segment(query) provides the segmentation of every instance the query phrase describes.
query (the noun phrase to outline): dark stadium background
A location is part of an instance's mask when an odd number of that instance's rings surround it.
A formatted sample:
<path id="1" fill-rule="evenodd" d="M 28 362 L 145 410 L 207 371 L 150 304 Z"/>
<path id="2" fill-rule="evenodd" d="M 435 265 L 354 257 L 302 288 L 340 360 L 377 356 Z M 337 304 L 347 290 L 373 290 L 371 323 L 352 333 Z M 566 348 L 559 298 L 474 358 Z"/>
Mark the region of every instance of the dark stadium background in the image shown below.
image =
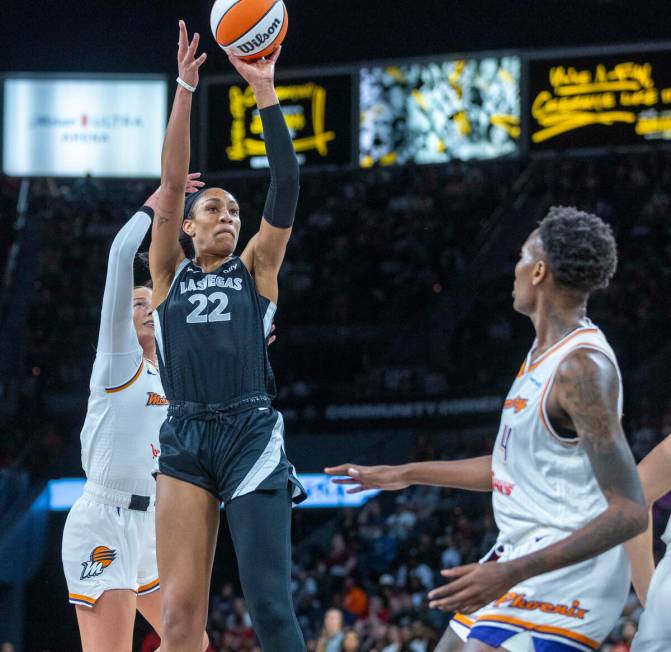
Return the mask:
<path id="1" fill-rule="evenodd" d="M 287 0 L 291 28 L 282 57 L 282 66 L 322 65 L 382 58 L 514 48 L 539 48 L 667 39 L 666 17 L 669 5 L 662 0 L 522 0 L 513 3 L 495 0 L 419 0 L 415 2 L 367 0 Z M 209 35 L 209 2 L 123 0 L 114 2 L 73 0 L 65 4 L 56 0 L 40 0 L 28 3 L 17 0 L 6 0 L 2 3 L 0 71 L 114 72 L 172 72 L 177 19 L 184 18 L 191 29 Z M 222 56 L 209 59 L 208 74 L 228 70 L 228 61 Z M 214 55 L 217 47 L 208 39 L 204 49 Z"/>
<path id="2" fill-rule="evenodd" d="M 333 272 L 310 304 L 288 295 L 287 308 L 278 313 L 279 340 L 271 353 L 280 384 L 292 389 L 280 400 L 289 422 L 287 445 L 293 461 L 301 471 L 320 471 L 323 464 L 351 460 L 387 463 L 479 454 L 488 448 L 495 433 L 496 413 L 415 417 L 333 423 L 320 412 L 329 402 L 357 401 L 367 390 L 372 400 L 496 399 L 504 394 L 533 334 L 527 321 L 510 310 L 511 269 L 517 245 L 549 202 L 560 201 L 599 211 L 617 227 L 624 261 L 613 289 L 597 298 L 593 313 L 612 340 L 629 374 L 626 423 L 638 459 L 671 427 L 666 369 L 671 354 L 664 346 L 668 323 L 670 232 L 665 223 L 671 203 L 671 159 L 665 147 L 635 152 L 603 152 L 587 157 L 558 156 L 533 164 L 527 159 L 371 172 L 332 172 L 322 178 L 306 175 L 296 228 L 306 233 L 295 256 L 308 268 L 323 263 Z M 363 61 L 508 49 L 538 49 L 651 42 L 668 39 L 668 1 L 558 0 L 507 2 L 495 0 L 312 0 L 286 0 L 291 24 L 279 67 L 322 67 Z M 176 20 L 184 17 L 191 31 L 200 30 L 209 57 L 203 75 L 230 73 L 230 65 L 209 36 L 209 2 L 5 0 L 0 8 L 0 72 L 160 73 L 175 76 Z M 416 537 L 383 540 L 381 555 L 397 551 L 396 571 L 412 574 L 420 566 L 440 567 L 440 551 L 454 548 L 463 561 L 475 560 L 494 535 L 486 497 L 447 492 L 384 497 L 381 511 L 362 525 L 356 512 L 296 511 L 295 540 L 309 543 L 296 551 L 297 585 L 303 589 L 312 577 L 319 585 L 320 608 L 307 605 L 301 615 L 316 640 L 324 606 L 341 603 L 352 590 L 338 573 L 359 559 L 350 581 L 365 586 L 368 574 L 385 575 L 367 547 L 366 527 L 385 520 L 402 532 L 403 515 L 415 514 Z M 100 289 L 99 276 L 62 295 L 67 301 L 84 300 L 89 311 L 85 319 L 58 311 L 57 293 L 28 305 L 30 329 L 18 334 L 24 351 L 19 408 L 37 421 L 0 423 L 0 448 L 7 442 L 9 462 L 28 475 L 33 489 L 51 477 L 78 475 L 77 425 L 82 420 Z M 81 265 L 105 259 L 109 238 L 89 239 L 71 233 L 94 212 L 96 223 L 120 225 L 147 189 L 136 184 L 133 193 L 115 183 L 102 188 L 73 182 L 73 201 L 53 200 L 45 183 L 36 194 L 33 212 L 49 229 L 34 264 L 47 269 L 58 246 L 72 254 L 60 273 L 68 283 Z M 69 652 L 79 645 L 73 608 L 67 604 L 59 554 L 64 514 L 50 518 L 48 559 L 25 589 L 24 651 Z M 358 225 L 348 221 L 346 230 L 309 228 L 304 221 L 330 202 L 331 213 L 342 218 L 364 210 L 370 220 L 362 241 L 373 252 L 373 264 L 390 263 L 394 272 L 379 278 L 375 267 L 360 275 L 337 276 L 355 253 L 363 269 L 367 251 L 357 251 Z M 399 229 L 381 229 L 377 240 L 373 224 L 386 219 L 386 199 L 397 193 L 409 203 L 440 195 L 442 201 L 429 216 L 414 208 L 392 218 Z M 266 180 L 257 176 L 234 181 L 249 215 L 262 206 Z M 233 561 L 226 531 L 222 532 L 212 594 L 225 593 Z M 12 213 L 19 185 L 5 178 L 0 200 L 0 212 Z M 440 632 L 445 620 L 409 609 L 419 626 Z M 442 206 L 449 205 L 456 231 L 444 242 L 440 216 Z M 391 262 L 383 255 L 404 229 L 413 235 Z M 213 624 L 228 617 L 228 597 L 213 600 Z M 372 301 L 394 283 L 385 314 L 376 313 Z M 52 380 L 66 368 L 74 391 L 69 395 Z M 477 280 L 463 274 L 483 243 Z M 636 609 L 632 607 L 612 643 L 618 646 Z M 19 594 L 0 584 L 0 608 Z M 414 241 L 419 242 L 430 260 L 412 257 Z M 410 582 L 404 601 L 425 591 Z M 59 402 L 60 415 L 51 422 L 51 402 Z M 644 199 L 656 193 L 663 198 L 651 207 Z M 361 282 L 375 285 L 370 295 L 361 291 Z M 384 596 L 387 579 L 372 587 Z M 462 314 L 458 323 L 449 321 L 457 308 Z M 84 345 L 67 350 L 81 334 Z M 138 623 L 137 644 L 147 629 Z M 6 506 L 0 493 L 0 525 Z M 514 190 L 521 178 L 525 193 Z"/>

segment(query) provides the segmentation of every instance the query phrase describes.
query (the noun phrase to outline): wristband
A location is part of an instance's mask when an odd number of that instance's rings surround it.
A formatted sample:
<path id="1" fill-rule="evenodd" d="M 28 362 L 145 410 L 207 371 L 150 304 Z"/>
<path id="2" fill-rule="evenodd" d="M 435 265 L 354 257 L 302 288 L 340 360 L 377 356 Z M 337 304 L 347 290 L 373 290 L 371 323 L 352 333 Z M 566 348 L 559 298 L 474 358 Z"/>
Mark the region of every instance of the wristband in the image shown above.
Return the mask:
<path id="1" fill-rule="evenodd" d="M 152 221 L 153 221 L 154 217 L 154 209 L 149 206 L 145 204 L 138 210 L 149 216 Z"/>
<path id="2" fill-rule="evenodd" d="M 188 91 L 192 93 L 194 93 L 195 92 L 197 87 L 193 86 L 189 84 L 183 80 L 178 76 L 176 80 L 177 83 L 182 87 Z"/>

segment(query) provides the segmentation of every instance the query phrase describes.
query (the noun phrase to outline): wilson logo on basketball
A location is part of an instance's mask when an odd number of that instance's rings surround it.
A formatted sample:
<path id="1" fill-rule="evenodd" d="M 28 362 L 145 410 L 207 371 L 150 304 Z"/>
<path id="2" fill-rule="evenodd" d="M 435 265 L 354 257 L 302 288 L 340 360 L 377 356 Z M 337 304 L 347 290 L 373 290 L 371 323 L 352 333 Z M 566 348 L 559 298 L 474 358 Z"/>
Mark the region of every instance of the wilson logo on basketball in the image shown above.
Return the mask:
<path id="1" fill-rule="evenodd" d="M 277 17 L 271 24 L 266 32 L 262 33 L 257 33 L 255 37 L 238 45 L 238 47 L 243 53 L 248 54 L 254 52 L 254 50 L 260 47 L 269 40 L 270 40 L 275 33 L 282 25 L 282 21 Z"/>
<path id="2" fill-rule="evenodd" d="M 105 569 L 116 559 L 116 551 L 104 546 L 97 546 L 92 550 L 89 561 L 82 562 L 83 568 L 80 579 L 82 580 L 101 575 Z"/>
<path id="3" fill-rule="evenodd" d="M 165 397 L 153 392 L 147 392 L 148 397 L 147 401 L 146 406 L 164 406 L 169 405 L 169 401 Z"/>
<path id="4" fill-rule="evenodd" d="M 526 407 L 528 403 L 528 399 L 520 397 L 516 397 L 512 399 L 507 399 L 504 404 L 504 409 L 513 409 L 516 415 L 520 412 Z"/>

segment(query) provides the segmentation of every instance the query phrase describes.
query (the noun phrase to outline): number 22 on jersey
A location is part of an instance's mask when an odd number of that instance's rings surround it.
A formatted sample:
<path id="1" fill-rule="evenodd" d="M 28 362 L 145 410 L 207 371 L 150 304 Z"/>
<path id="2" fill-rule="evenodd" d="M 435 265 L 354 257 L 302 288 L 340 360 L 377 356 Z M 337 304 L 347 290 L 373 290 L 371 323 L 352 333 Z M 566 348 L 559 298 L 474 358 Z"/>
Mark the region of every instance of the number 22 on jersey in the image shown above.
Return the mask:
<path id="1" fill-rule="evenodd" d="M 231 320 L 231 312 L 225 312 L 228 305 L 229 300 L 227 295 L 223 292 L 214 292 L 208 296 L 204 294 L 196 294 L 188 297 L 189 302 L 196 305 L 189 315 L 185 318 L 187 323 L 225 322 Z"/>

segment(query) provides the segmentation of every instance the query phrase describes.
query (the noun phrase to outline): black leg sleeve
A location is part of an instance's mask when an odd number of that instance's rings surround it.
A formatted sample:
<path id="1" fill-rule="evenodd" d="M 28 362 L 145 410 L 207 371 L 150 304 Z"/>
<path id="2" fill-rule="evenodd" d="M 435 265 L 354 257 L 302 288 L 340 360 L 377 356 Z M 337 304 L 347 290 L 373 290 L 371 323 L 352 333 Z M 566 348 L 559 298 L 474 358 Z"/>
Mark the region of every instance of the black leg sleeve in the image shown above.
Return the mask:
<path id="1" fill-rule="evenodd" d="M 230 501 L 225 509 L 238 562 L 243 593 L 250 613 L 255 631 L 264 652 L 303 652 L 307 649 L 293 609 L 290 584 L 291 570 L 291 503 L 289 489 L 253 492 Z"/>

